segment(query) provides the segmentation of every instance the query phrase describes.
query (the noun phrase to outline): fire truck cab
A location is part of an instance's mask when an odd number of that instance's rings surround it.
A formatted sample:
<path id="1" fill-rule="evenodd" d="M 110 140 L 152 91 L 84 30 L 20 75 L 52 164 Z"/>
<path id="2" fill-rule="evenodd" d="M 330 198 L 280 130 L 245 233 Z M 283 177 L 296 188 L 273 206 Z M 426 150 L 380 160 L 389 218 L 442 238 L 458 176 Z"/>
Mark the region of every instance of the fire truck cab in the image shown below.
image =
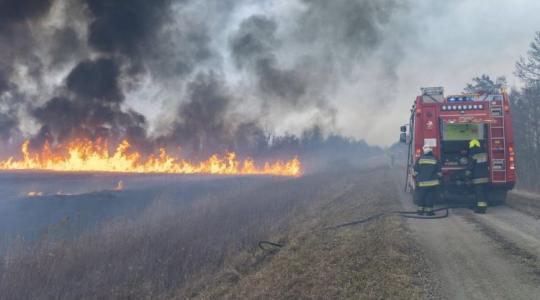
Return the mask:
<path id="1" fill-rule="evenodd" d="M 508 96 L 505 91 L 493 91 L 485 93 L 452 95 L 445 96 L 443 87 L 421 88 L 422 94 L 417 97 L 411 110 L 409 124 L 401 127 L 400 141 L 408 144 L 407 183 L 409 190 L 415 190 L 414 179 L 412 175 L 412 167 L 422 153 L 422 147 L 427 144 L 433 147 L 433 153 L 441 161 L 443 177 L 441 183 L 440 195 L 446 201 L 451 201 L 456 196 L 472 195 L 472 181 L 467 171 L 469 164 L 468 148 L 470 139 L 477 139 L 488 155 L 488 159 L 490 178 L 487 196 L 491 205 L 502 204 L 505 200 L 507 192 L 514 187 L 516 180 L 516 167 L 510 107 Z"/>

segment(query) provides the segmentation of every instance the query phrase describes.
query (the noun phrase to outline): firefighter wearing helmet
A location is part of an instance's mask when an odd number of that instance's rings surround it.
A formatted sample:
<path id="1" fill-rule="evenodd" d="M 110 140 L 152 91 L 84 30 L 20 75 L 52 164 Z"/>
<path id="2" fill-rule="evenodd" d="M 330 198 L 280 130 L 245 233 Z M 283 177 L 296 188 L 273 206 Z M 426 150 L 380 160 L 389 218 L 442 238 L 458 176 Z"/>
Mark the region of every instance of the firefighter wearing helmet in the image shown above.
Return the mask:
<path id="1" fill-rule="evenodd" d="M 475 213 L 485 213 L 487 208 L 486 191 L 486 187 L 489 182 L 489 174 L 487 158 L 487 154 L 481 146 L 480 142 L 476 139 L 472 139 L 469 143 L 469 158 L 470 163 L 469 168 L 470 174 L 472 178 L 476 200 Z"/>
<path id="2" fill-rule="evenodd" d="M 431 216 L 434 215 L 433 208 L 435 198 L 437 195 L 437 189 L 440 184 L 440 179 L 442 176 L 440 163 L 434 155 L 432 147 L 428 145 L 424 145 L 423 149 L 423 153 L 414 165 L 414 176 L 416 185 L 415 196 L 418 201 L 419 206 L 418 209 L 418 214 Z"/>

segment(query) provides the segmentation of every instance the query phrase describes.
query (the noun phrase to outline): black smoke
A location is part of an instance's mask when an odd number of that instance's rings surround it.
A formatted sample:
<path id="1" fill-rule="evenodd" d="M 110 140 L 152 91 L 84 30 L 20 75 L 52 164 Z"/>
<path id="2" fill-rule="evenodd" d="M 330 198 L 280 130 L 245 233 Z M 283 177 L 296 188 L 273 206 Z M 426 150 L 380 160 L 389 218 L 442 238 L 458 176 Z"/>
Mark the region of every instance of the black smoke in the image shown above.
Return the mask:
<path id="1" fill-rule="evenodd" d="M 230 40 L 230 46 L 233 58 L 237 66 L 241 69 L 245 68 L 254 73 L 257 79 L 257 85 L 262 94 L 274 99 L 293 104 L 293 106 L 297 104 L 306 91 L 306 82 L 303 81 L 302 72 L 294 69 L 281 69 L 278 65 L 278 61 L 274 53 L 280 43 L 275 35 L 278 27 L 275 21 L 264 16 L 256 15 L 245 20 L 241 23 L 240 27 Z"/>
<path id="2" fill-rule="evenodd" d="M 61 142 L 75 138 L 87 138 L 91 139 L 104 138 L 116 140 L 127 138 L 138 141 L 146 137 L 145 129 L 146 125 L 145 117 L 141 114 L 133 111 L 125 111 L 122 107 L 123 96 L 119 84 L 120 70 L 113 60 L 105 58 L 94 60 L 86 60 L 79 63 L 66 78 L 67 96 L 55 97 L 33 111 L 33 115 L 42 125 L 38 135 L 33 141 L 34 146 L 39 147 L 44 141 Z"/>
<path id="3" fill-rule="evenodd" d="M 51 64 L 54 68 L 59 67 L 63 67 L 68 63 L 77 59 L 77 57 L 82 51 L 83 46 L 82 43 L 81 38 L 76 30 L 69 26 L 68 27 L 55 29 L 51 39 L 52 40 L 52 44 L 49 50 L 48 54 L 51 60 Z"/>
<path id="4" fill-rule="evenodd" d="M 173 6 L 183 6 L 187 0 L 134 0 L 130 1 L 118 0 L 105 1 L 97 0 L 83 0 L 90 13 L 88 28 L 88 45 L 100 53 L 111 56 L 116 58 L 117 62 L 126 65 L 126 72 L 130 74 L 136 82 L 137 75 L 149 73 L 154 77 L 165 79 L 169 77 L 190 75 L 196 69 L 198 64 L 208 59 L 213 55 L 209 45 L 210 38 L 204 25 L 198 24 L 192 24 L 186 21 L 180 25 L 173 25 L 178 21 L 173 18 Z"/>
<path id="5" fill-rule="evenodd" d="M 248 1 L 195 0 L 73 0 L 8 0 L 0 2 L 0 138 L 5 139 L 20 128 L 29 117 L 34 125 L 32 144 L 37 147 L 45 141 L 62 142 L 76 137 L 120 139 L 126 138 L 149 149 L 154 145 L 179 146 L 186 152 L 197 155 L 229 150 L 263 153 L 267 149 L 304 143 L 315 138 L 300 135 L 316 127 L 326 134 L 332 132 L 337 110 L 332 98 L 343 83 L 355 83 L 354 70 L 361 67 L 382 44 L 393 16 L 405 10 L 401 2 L 393 0 L 298 0 L 302 8 L 286 18 L 259 8 L 252 14 L 239 13 Z M 166 130 L 150 134 L 145 111 L 133 111 L 134 94 L 142 88 L 149 81 L 159 92 L 139 97 L 167 97 L 166 106 L 158 99 L 145 99 L 148 103 L 164 105 L 161 120 Z M 318 112 L 301 128 L 293 128 L 300 136 L 288 135 L 282 140 L 273 133 L 273 127 L 291 114 L 307 111 Z M 399 49 L 391 51 L 374 84 L 396 79 L 394 70 L 400 61 Z M 243 107 L 251 107 L 251 112 L 242 111 Z M 325 140 L 324 133 L 316 139 Z"/>
<path id="6" fill-rule="evenodd" d="M 97 100 L 107 102 L 119 102 L 123 100 L 123 97 L 119 88 L 118 78 L 120 73 L 118 66 L 113 60 L 107 58 L 103 58 L 93 61 L 84 61 L 80 63 L 71 71 L 66 80 L 67 88 L 79 97 L 90 101 Z"/>
<path id="7" fill-rule="evenodd" d="M 32 114 L 42 125 L 36 139 L 34 139 L 34 146 L 39 147 L 46 139 L 50 142 L 64 142 L 71 139 L 78 138 L 86 138 L 90 139 L 105 138 L 117 141 L 124 138 L 135 139 L 139 139 L 144 135 L 146 123 L 145 119 L 143 115 L 132 111 L 124 112 L 117 103 L 112 103 L 89 101 L 84 100 L 80 98 L 73 98 L 57 97 L 50 100 L 44 105 L 35 109 Z"/>
<path id="8" fill-rule="evenodd" d="M 26 81 L 40 82 L 43 65 L 34 51 L 34 43 L 32 33 L 33 26 L 40 20 L 46 16 L 52 6 L 53 0 L 1 0 L 0 5 L 0 142 L 2 146 L 1 152 L 5 151 L 18 141 L 21 136 L 19 113 L 26 107 L 26 95 L 19 88 L 20 81 L 14 76 L 18 65 L 25 65 L 27 72 Z"/>
<path id="9" fill-rule="evenodd" d="M 177 118 L 172 125 L 171 132 L 168 136 L 161 139 L 172 145 L 184 145 L 183 152 L 187 155 L 191 155 L 200 153 L 204 155 L 213 151 L 220 150 L 229 146 L 231 132 L 230 123 L 226 115 L 228 111 L 231 100 L 231 96 L 226 89 L 223 83 L 216 74 L 211 73 L 209 74 L 198 74 L 194 80 L 187 85 L 187 93 L 188 101 L 182 104 L 178 109 Z"/>
<path id="10" fill-rule="evenodd" d="M 363 55 L 379 46 L 384 38 L 385 25 L 391 20 L 395 13 L 406 8 L 407 2 L 394 0 L 346 0 L 336 1 L 314 0 L 301 0 L 307 7 L 306 11 L 299 17 L 300 25 L 294 33 L 294 37 L 298 39 L 303 43 L 320 43 L 326 45 L 322 50 L 329 53 L 333 51 L 332 60 L 336 60 L 342 55 L 342 63 L 354 63 Z"/>
<path id="11" fill-rule="evenodd" d="M 243 20 L 229 41 L 230 52 L 235 65 L 240 71 L 247 72 L 255 79 L 256 91 L 267 107 L 289 106 L 294 111 L 301 111 L 315 108 L 320 111 L 320 119 L 325 119 L 327 124 L 332 125 L 336 111 L 330 97 L 344 84 L 349 84 L 358 81 L 354 71 L 370 63 L 370 57 L 375 51 L 379 51 L 385 56 L 377 73 L 373 74 L 373 82 L 364 84 L 376 86 L 386 93 L 397 80 L 396 69 L 401 60 L 400 46 L 397 42 L 389 49 L 380 50 L 385 39 L 387 26 L 393 15 L 406 9 L 404 2 L 389 0 L 347 0 L 339 1 L 303 0 L 304 10 L 296 16 L 292 26 L 288 23 L 279 23 L 279 16 L 253 15 Z"/>
<path id="12" fill-rule="evenodd" d="M 0 95 L 9 88 L 9 83 L 7 79 L 4 74 L 0 72 Z"/>
<path id="13" fill-rule="evenodd" d="M 85 0 L 86 3 L 92 15 L 92 19 L 89 27 L 88 41 L 91 46 L 100 51 L 106 53 L 118 53 L 133 58 L 140 56 L 142 51 L 148 46 L 145 42 L 149 40 L 156 32 L 170 13 L 169 6 L 171 1 L 167 0 L 155 0 L 151 1 L 141 0 L 113 0 L 109 1 L 95 0 Z"/>
<path id="14" fill-rule="evenodd" d="M 2 27 L 11 25 L 14 23 L 37 18 L 47 13 L 51 6 L 54 0 L 2 0 L 0 3 L 0 23 Z"/>
<path id="15" fill-rule="evenodd" d="M 13 115 L 11 115 L 4 113 L 0 113 L 0 140 L 4 143 L 7 141 L 14 135 L 15 131 L 17 131 L 18 121 Z"/>
<path id="16" fill-rule="evenodd" d="M 146 118 L 141 114 L 125 107 L 125 92 L 121 80 L 128 82 L 136 81 L 139 74 L 145 72 L 144 59 L 169 12 L 169 6 L 172 1 L 120 1 L 83 0 L 76 4 L 71 3 L 70 9 L 87 9 L 87 45 L 101 55 L 99 59 L 81 59 L 73 68 L 64 80 L 65 88 L 61 89 L 59 94 L 33 110 L 32 114 L 41 126 L 38 133 L 32 141 L 34 146 L 38 147 L 46 140 L 61 142 L 74 138 L 105 138 L 116 141 L 127 137 L 132 143 L 148 145 L 146 129 Z M 55 44 L 51 47 L 52 57 L 52 65 L 64 65 L 76 58 L 82 48 L 79 33 L 69 24 L 62 28 L 56 29 L 52 37 Z"/>
<path id="17" fill-rule="evenodd" d="M 33 50 L 34 43 L 32 35 L 32 28 L 38 20 L 42 19 L 49 11 L 53 2 L 52 0 L 2 0 L 0 3 L 0 93 L 9 89 L 17 89 L 17 83 L 10 84 L 17 63 L 25 65 L 29 70 L 29 75 L 33 76 L 35 81 L 39 79 L 35 77 L 40 75 L 42 64 Z"/>

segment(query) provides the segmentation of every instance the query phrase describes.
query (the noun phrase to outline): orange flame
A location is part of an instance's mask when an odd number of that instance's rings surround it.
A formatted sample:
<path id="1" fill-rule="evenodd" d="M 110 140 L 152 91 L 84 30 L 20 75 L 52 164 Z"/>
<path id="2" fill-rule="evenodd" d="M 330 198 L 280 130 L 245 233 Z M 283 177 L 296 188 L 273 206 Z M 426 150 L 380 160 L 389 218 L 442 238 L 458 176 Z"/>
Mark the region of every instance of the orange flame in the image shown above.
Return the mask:
<path id="1" fill-rule="evenodd" d="M 42 192 L 32 191 L 31 191 L 27 193 L 27 197 L 40 197 L 44 194 Z"/>
<path id="2" fill-rule="evenodd" d="M 60 144 L 52 148 L 49 143 L 45 143 L 41 151 L 35 153 L 30 151 L 28 139 L 21 146 L 22 159 L 18 160 L 13 157 L 0 161 L 0 170 L 37 170 L 75 172 L 108 172 L 131 173 L 159 173 L 182 174 L 208 174 L 231 175 L 259 175 L 302 176 L 302 166 L 300 160 L 296 157 L 288 161 L 265 162 L 260 167 L 251 157 L 242 161 L 238 160 L 234 152 L 226 153 L 223 157 L 215 154 L 204 161 L 196 163 L 190 162 L 183 159 L 170 156 L 164 148 L 159 149 L 159 155 L 151 155 L 145 158 L 137 151 L 131 151 L 129 142 L 125 140 L 118 144 L 114 152 L 109 153 L 107 141 L 101 140 L 94 142 L 87 139 L 77 139 L 65 144 Z"/>

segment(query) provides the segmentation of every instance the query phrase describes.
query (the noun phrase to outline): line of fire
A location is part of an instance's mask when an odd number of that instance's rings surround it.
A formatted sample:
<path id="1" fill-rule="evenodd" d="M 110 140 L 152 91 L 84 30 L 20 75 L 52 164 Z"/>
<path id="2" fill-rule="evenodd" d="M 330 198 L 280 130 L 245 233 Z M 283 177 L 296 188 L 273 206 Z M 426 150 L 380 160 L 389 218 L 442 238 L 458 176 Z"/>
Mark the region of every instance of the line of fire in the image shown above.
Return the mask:
<path id="1" fill-rule="evenodd" d="M 298 156 L 284 162 L 282 160 L 258 162 L 251 158 L 239 159 L 235 152 L 228 152 L 222 155 L 214 154 L 201 162 L 194 162 L 169 154 L 164 148 L 160 148 L 158 153 L 145 156 L 131 146 L 129 141 L 125 140 L 120 143 L 110 152 L 107 140 L 76 139 L 67 143 L 53 146 L 46 142 L 40 150 L 32 151 L 29 147 L 29 140 L 25 141 L 21 146 L 20 158 L 12 157 L 0 161 L 0 170 L 17 170 L 67 172 L 95 172 L 126 173 L 181 174 L 241 175 L 265 175 L 297 177 L 302 175 L 302 164 Z"/>

